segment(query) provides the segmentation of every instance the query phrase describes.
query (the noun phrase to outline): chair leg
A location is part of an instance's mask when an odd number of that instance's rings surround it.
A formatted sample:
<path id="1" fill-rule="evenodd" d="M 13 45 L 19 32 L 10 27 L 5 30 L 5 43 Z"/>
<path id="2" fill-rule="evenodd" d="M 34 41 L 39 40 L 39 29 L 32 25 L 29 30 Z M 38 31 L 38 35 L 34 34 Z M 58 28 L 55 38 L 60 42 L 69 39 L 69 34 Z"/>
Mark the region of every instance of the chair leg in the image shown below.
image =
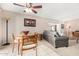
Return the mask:
<path id="1" fill-rule="evenodd" d="M 21 48 L 20 47 L 21 51 L 20 49 L 21 53 L 21 56 L 23 56 L 23 51 L 22 46 L 20 46 Z"/>
<path id="2" fill-rule="evenodd" d="M 15 44 L 13 43 L 12 54 L 14 52 L 14 48 Z"/>
<path id="3" fill-rule="evenodd" d="M 21 49 L 21 56 L 23 56 L 23 51 Z"/>
<path id="4" fill-rule="evenodd" d="M 78 43 L 78 39 L 77 38 L 76 43 Z"/>
<path id="5" fill-rule="evenodd" d="M 37 48 L 38 44 L 36 44 L 36 57 L 38 55 L 37 52 Z"/>
<path id="6" fill-rule="evenodd" d="M 37 46 L 36 48 L 36 57 L 37 55 Z"/>
<path id="7" fill-rule="evenodd" d="M 18 44 L 18 56 L 19 54 L 19 42 Z"/>

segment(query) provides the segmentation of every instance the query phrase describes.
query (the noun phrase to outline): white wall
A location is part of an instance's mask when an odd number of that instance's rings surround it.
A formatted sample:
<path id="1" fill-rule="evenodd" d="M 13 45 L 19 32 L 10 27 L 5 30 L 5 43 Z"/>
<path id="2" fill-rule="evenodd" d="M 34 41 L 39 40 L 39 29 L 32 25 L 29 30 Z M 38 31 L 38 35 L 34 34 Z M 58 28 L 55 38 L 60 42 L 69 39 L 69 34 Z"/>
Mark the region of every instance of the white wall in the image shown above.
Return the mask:
<path id="1" fill-rule="evenodd" d="M 2 34 L 3 30 L 2 27 L 3 29 L 2 25 L 2 21 L 0 17 L 0 45 L 2 42 L 2 38 L 3 32 Z"/>
<path id="2" fill-rule="evenodd" d="M 70 30 L 71 32 L 76 31 L 78 30 L 79 32 L 79 19 L 75 19 L 68 21 L 64 22 L 65 26 L 66 29 L 64 30 Z M 70 27 L 70 28 L 69 29 L 69 27 Z"/>
<path id="3" fill-rule="evenodd" d="M 15 13 L 14 12 L 4 11 L 0 11 L 0 35 L 1 33 L 0 37 L 0 41 L 1 43 L 5 43 L 6 41 L 6 19 L 8 19 L 8 26 L 9 24 L 8 29 L 8 36 L 11 41 L 11 35 L 14 31 L 15 30 L 14 25 L 15 24 L 14 20 L 16 15 L 14 16 Z"/>
<path id="4" fill-rule="evenodd" d="M 10 42 L 12 39 L 11 34 L 12 36 L 12 32 L 13 33 L 17 35 L 22 31 L 26 30 L 27 32 L 29 29 L 30 33 L 38 32 L 39 33 L 43 33 L 44 30 L 51 30 L 51 25 L 50 27 L 49 23 L 58 23 L 58 21 L 57 20 L 44 18 L 38 16 L 28 15 L 16 14 L 16 13 L 13 15 L 12 16 L 9 20 L 8 25 L 9 25 L 8 28 L 8 37 Z M 6 39 L 6 28 L 5 19 L 0 19 L 0 28 L 1 26 L 0 31 L 0 42 L 5 43 Z M 24 24 L 24 18 L 31 18 L 36 19 L 36 27 L 25 27 Z M 10 13 L 10 15 L 11 15 L 11 14 Z"/>
<path id="5" fill-rule="evenodd" d="M 0 44 L 2 44 L 6 42 L 6 20 L 1 18 L 0 19 Z M 8 27 L 8 31 L 9 35 L 8 33 L 9 39 L 11 39 L 11 35 L 14 31 L 15 30 L 14 25 L 15 24 L 14 19 L 10 19 L 8 24 L 9 26 Z"/>
<path id="6" fill-rule="evenodd" d="M 43 33 L 44 30 L 51 30 L 51 28 L 49 24 L 47 23 L 56 23 L 57 21 L 43 18 L 35 16 L 30 15 L 32 16 L 22 15 L 18 15 L 15 20 L 16 20 L 16 33 L 19 34 L 19 32 L 24 31 L 22 30 L 27 30 L 28 31 L 29 29 L 30 33 L 38 32 L 39 33 Z M 25 27 L 24 24 L 24 18 L 31 18 L 36 19 L 36 27 Z"/>
<path id="7" fill-rule="evenodd" d="M 77 31 L 79 31 L 79 19 L 72 19 L 72 20 L 64 22 L 65 26 L 65 32 L 67 36 L 71 37 L 72 40 L 73 38 L 72 32 Z"/>

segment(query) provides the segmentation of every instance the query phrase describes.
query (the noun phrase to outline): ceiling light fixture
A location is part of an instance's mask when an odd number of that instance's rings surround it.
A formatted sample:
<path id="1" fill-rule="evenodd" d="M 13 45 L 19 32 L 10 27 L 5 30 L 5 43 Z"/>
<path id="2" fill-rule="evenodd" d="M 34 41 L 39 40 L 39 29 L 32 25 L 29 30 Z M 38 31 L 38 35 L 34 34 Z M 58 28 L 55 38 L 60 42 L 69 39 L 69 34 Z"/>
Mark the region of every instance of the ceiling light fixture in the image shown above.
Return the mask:
<path id="1" fill-rule="evenodd" d="M 31 13 L 32 13 L 32 10 L 30 8 L 26 8 L 24 11 L 24 12 Z"/>

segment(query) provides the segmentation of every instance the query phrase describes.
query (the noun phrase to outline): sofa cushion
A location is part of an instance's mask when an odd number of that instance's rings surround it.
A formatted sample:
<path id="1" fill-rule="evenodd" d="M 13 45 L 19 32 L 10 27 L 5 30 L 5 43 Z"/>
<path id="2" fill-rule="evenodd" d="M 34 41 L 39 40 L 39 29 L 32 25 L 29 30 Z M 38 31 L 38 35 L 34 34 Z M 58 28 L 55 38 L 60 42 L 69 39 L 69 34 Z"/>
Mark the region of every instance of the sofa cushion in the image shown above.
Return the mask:
<path id="1" fill-rule="evenodd" d="M 59 38 L 60 36 L 60 35 L 57 31 L 56 33 L 58 36 Z"/>
<path id="2" fill-rule="evenodd" d="M 58 32 L 54 32 L 54 37 L 60 37 L 59 33 Z"/>
<path id="3" fill-rule="evenodd" d="M 69 38 L 65 36 L 60 36 L 62 37 L 57 37 L 56 40 L 68 40 Z"/>

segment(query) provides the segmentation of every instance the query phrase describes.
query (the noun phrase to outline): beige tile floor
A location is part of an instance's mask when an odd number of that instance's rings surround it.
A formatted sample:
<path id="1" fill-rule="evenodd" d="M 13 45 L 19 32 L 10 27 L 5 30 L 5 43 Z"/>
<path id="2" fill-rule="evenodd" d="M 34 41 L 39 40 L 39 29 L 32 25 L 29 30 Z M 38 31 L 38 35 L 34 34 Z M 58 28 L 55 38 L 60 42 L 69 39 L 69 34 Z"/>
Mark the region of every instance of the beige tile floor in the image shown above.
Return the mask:
<path id="1" fill-rule="evenodd" d="M 69 40 L 69 47 L 62 47 L 55 49 L 57 48 L 54 48 L 51 44 L 50 45 L 47 41 L 43 40 L 39 42 L 38 45 L 38 56 L 79 56 L 79 43 L 77 44 L 75 40 Z M 8 46 L 0 47 L 0 56 L 21 56 L 19 55 L 18 55 L 17 51 L 17 47 L 16 45 L 14 53 L 12 53 L 12 45 L 10 45 Z M 33 49 L 31 50 L 26 51 L 22 54 L 24 54 L 24 56 L 35 56 L 35 50 Z"/>
<path id="2" fill-rule="evenodd" d="M 50 48 L 48 46 L 49 44 L 52 48 L 52 46 L 51 45 L 46 42 L 46 41 L 43 40 L 39 42 L 38 45 L 38 49 L 37 47 L 38 52 L 38 56 L 58 56 L 58 54 Z M 21 56 L 17 54 L 17 47 L 16 45 L 14 53 L 12 53 L 12 45 L 8 45 L 10 46 L 1 47 L 0 50 L 0 55 L 3 56 Z M 26 51 L 23 53 L 25 57 L 26 56 L 35 56 L 35 50 L 33 49 Z M 48 45 L 47 45 L 47 44 L 48 44 Z"/>

